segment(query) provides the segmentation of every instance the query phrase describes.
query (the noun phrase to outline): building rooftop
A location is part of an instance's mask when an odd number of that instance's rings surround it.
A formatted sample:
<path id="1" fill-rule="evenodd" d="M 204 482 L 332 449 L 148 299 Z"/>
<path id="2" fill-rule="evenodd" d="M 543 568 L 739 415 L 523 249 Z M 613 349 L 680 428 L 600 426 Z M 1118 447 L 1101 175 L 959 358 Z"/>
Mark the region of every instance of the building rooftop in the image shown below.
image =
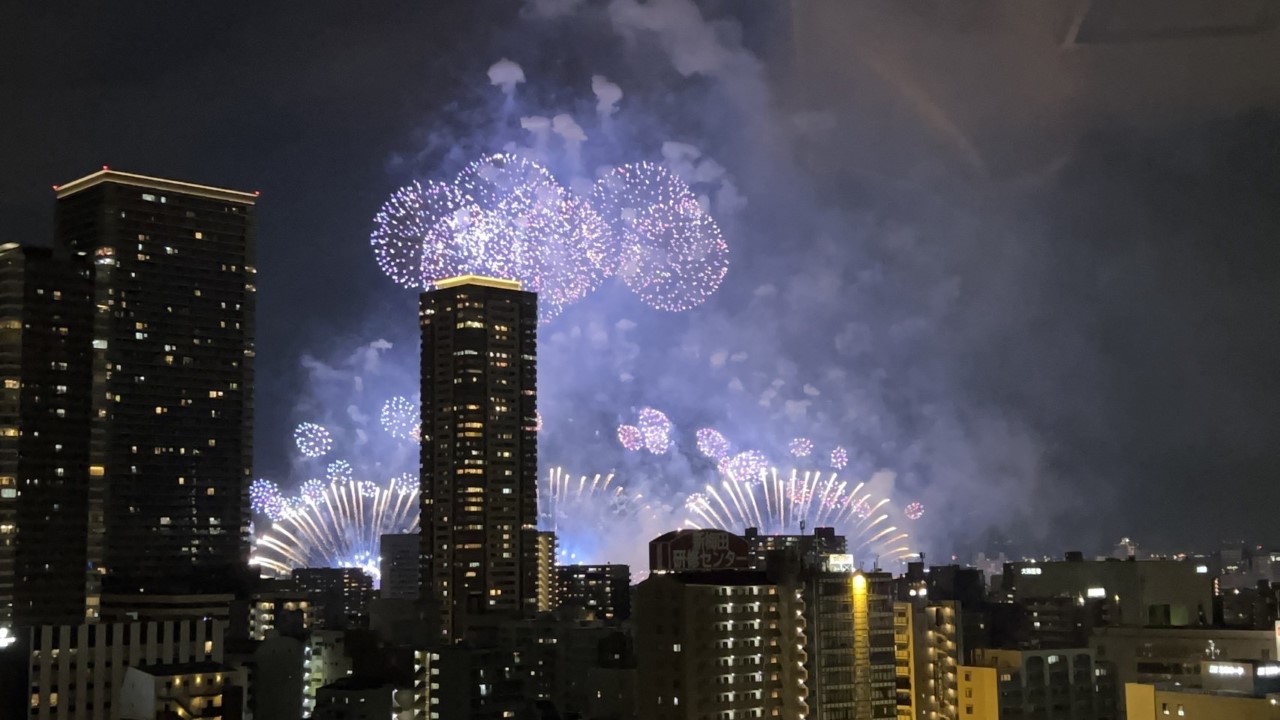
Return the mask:
<path id="1" fill-rule="evenodd" d="M 203 185 L 112 170 L 107 166 L 103 166 L 101 170 L 61 185 L 53 186 L 57 198 L 61 199 L 104 183 L 111 183 L 185 194 L 223 201 L 243 203 L 250 205 L 255 204 L 259 195 L 257 191 L 249 192 Z"/>
<path id="2" fill-rule="evenodd" d="M 518 291 L 522 289 L 521 283 L 517 280 L 496 278 L 470 274 L 440 280 L 435 282 L 435 289 L 445 289 L 465 285 L 471 285 Z"/>

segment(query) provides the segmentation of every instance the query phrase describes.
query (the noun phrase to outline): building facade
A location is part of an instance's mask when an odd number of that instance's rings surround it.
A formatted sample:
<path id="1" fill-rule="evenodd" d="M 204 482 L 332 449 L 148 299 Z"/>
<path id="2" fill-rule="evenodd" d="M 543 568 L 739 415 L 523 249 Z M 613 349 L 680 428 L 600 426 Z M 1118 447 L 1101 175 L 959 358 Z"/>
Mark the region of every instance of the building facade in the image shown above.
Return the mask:
<path id="1" fill-rule="evenodd" d="M 91 340 L 94 315 L 89 261 L 81 256 L 7 244 L 0 248 L 0 439 L 0 626 L 80 623 L 86 616 L 86 576 L 88 519 L 90 398 L 92 374 Z"/>
<path id="2" fill-rule="evenodd" d="M 228 626 L 224 620 L 188 619 L 184 620 L 44 626 L 29 631 L 30 662 L 27 675 L 30 689 L 27 717 L 33 720 L 115 720 L 124 717 L 118 694 L 129 668 L 196 663 L 220 664 L 223 660 L 223 641 Z"/>
<path id="3" fill-rule="evenodd" d="M 631 614 L 631 594 L 629 565 L 562 565 L 557 567 L 559 607 L 563 609 L 581 614 L 589 619 L 610 623 L 622 622 L 629 619 Z"/>
<path id="4" fill-rule="evenodd" d="M 242 578 L 247 559 L 249 515 L 247 489 L 252 467 L 256 194 L 113 171 L 105 168 L 56 188 L 56 247 L 92 258 L 95 301 L 90 452 L 89 551 L 90 579 L 100 575 L 107 590 L 116 593 L 181 593 L 220 591 Z"/>
<path id="5" fill-rule="evenodd" d="M 311 606 L 312 620 L 315 626 L 331 629 L 341 629 L 351 626 L 357 626 L 367 623 L 370 604 L 374 594 L 372 577 L 360 568 L 298 568 L 292 571 L 292 577 L 299 590 L 305 593 Z"/>
<path id="6" fill-rule="evenodd" d="M 638 673 L 638 716 L 651 720 L 698 720 L 709 717 L 774 718 L 798 720 L 809 717 L 804 624 L 804 601 L 799 583 L 773 581 L 762 571 L 714 571 L 652 574 L 637 586 L 633 619 Z"/>
<path id="7" fill-rule="evenodd" d="M 422 584 L 439 606 L 441 634 L 454 642 L 465 638 L 471 618 L 488 614 L 512 617 L 527 616 L 537 611 L 537 542 L 536 355 L 537 303 L 535 294 L 522 291 L 518 282 L 468 276 L 439 282 L 434 289 L 422 294 L 420 303 L 422 428 L 421 462 Z"/>
<path id="8" fill-rule="evenodd" d="M 382 535 L 379 542 L 380 562 L 380 598 L 387 599 L 417 600 L 419 596 L 419 568 L 420 537 L 417 533 Z"/>

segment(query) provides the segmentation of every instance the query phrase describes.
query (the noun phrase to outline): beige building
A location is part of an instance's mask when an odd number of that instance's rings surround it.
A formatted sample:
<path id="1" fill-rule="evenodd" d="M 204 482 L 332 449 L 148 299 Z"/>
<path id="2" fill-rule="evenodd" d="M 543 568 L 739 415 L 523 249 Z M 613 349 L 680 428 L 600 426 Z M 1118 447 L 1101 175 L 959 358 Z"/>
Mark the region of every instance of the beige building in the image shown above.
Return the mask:
<path id="1" fill-rule="evenodd" d="M 958 667 L 958 717 L 962 720 L 999 720 L 999 703 L 998 670 L 992 667 L 962 665 Z"/>
<path id="2" fill-rule="evenodd" d="M 700 572 L 654 573 L 637 587 L 633 619 L 638 670 L 638 715 L 648 720 L 701 720 L 705 718 L 780 718 L 784 720 L 804 720 L 810 716 L 807 704 L 804 604 L 799 584 L 773 581 L 761 571 L 713 570 Z"/>

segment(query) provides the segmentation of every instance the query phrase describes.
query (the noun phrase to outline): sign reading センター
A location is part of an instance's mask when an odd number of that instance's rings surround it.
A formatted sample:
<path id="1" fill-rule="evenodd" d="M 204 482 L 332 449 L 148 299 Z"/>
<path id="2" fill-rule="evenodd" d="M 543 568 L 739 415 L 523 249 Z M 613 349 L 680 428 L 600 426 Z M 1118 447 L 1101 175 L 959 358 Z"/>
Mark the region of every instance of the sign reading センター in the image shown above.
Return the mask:
<path id="1" fill-rule="evenodd" d="M 683 530 L 667 533 L 650 542 L 650 570 L 654 572 L 683 572 L 731 569 L 742 569 L 748 566 L 749 549 L 745 539 L 726 531 L 710 530 Z"/>

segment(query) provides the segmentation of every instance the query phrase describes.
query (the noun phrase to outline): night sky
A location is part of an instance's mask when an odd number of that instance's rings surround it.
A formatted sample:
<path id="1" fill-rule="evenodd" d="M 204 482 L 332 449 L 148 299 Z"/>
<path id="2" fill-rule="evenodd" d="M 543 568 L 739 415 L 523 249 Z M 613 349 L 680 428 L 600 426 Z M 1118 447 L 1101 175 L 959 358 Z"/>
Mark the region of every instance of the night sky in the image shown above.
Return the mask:
<path id="1" fill-rule="evenodd" d="M 384 278 L 367 245 L 374 215 L 391 190 L 414 178 L 446 179 L 478 155 L 511 147 L 537 155 L 570 188 L 619 162 L 664 161 L 691 180 L 729 239 L 733 261 L 723 288 L 704 306 L 676 316 L 649 309 L 614 286 L 541 329 L 542 462 L 591 473 L 609 470 L 671 503 L 708 480 L 709 465 L 692 450 L 692 430 L 707 424 L 783 463 L 789 438 L 810 436 L 821 449 L 845 444 L 856 457 L 848 472 L 862 480 L 886 469 L 895 503 L 922 500 L 928 512 L 911 531 L 930 552 L 973 551 L 1000 535 L 1026 551 L 1103 550 L 1124 534 L 1153 549 L 1211 549 L 1224 538 L 1279 543 L 1272 516 L 1280 498 L 1280 32 L 1265 3 L 1180 1 L 1153 14 L 1150 1 L 1034 4 L 814 0 L 787 4 L 634 0 L 437 0 L 396 6 L 321 2 L 304 6 L 20 3 L 0 31 L 4 136 L 0 149 L 0 238 L 46 244 L 52 234 L 53 186 L 108 164 L 117 169 L 263 192 L 258 211 L 257 472 L 286 484 L 306 478 L 288 437 L 296 421 L 347 422 L 354 460 L 379 473 L 413 470 L 411 449 L 389 452 L 364 437 L 383 397 L 416 392 L 415 296 Z M 659 460 L 621 453 L 612 432 L 645 404 L 666 410 L 681 432 L 681 450 Z M 522 131 L 521 117 L 571 114 L 590 138 L 579 148 Z M 503 57 L 520 64 L 528 80 L 507 99 L 485 71 Z M 597 115 L 590 77 L 604 74 L 625 92 L 616 115 Z"/>

